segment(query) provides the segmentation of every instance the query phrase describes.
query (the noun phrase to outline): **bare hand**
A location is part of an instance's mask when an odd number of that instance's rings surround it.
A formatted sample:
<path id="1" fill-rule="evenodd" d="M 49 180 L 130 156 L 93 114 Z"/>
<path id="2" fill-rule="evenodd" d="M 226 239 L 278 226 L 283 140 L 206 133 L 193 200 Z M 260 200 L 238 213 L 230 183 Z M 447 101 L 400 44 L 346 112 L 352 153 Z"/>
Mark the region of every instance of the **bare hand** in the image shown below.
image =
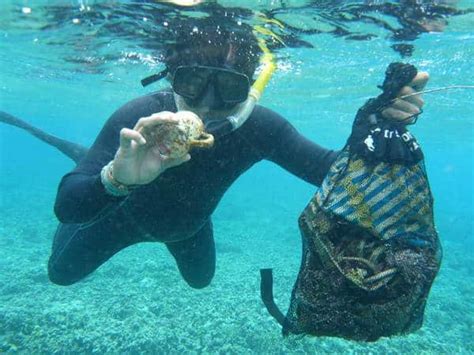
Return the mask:
<path id="1" fill-rule="evenodd" d="M 151 182 L 167 169 L 181 164 L 191 159 L 189 154 L 178 158 L 172 158 L 168 157 L 169 148 L 163 145 L 153 141 L 153 130 L 160 124 L 164 122 L 173 123 L 179 122 L 175 117 L 175 113 L 164 111 L 139 119 L 133 129 L 123 128 L 120 132 L 120 146 L 114 158 L 112 176 L 119 182 L 126 185 L 136 185 L 147 184 Z"/>
<path id="2" fill-rule="evenodd" d="M 382 116 L 387 119 L 391 120 L 400 121 L 406 123 L 412 123 L 415 119 L 416 115 L 420 114 L 424 103 L 423 99 L 421 98 L 421 94 L 404 97 L 403 96 L 412 94 L 419 91 L 423 90 L 429 79 L 429 76 L 427 72 L 418 72 L 414 79 L 407 85 L 402 88 L 397 96 L 398 98 L 392 101 L 393 102 L 382 111 Z"/>

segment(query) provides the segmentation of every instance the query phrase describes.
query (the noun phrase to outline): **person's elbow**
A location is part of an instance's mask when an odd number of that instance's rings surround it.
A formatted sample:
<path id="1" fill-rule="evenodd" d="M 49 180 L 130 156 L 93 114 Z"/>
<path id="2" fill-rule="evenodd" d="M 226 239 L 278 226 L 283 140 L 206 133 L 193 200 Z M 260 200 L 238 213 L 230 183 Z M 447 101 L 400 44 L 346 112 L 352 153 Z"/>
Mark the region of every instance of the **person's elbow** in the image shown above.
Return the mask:
<path id="1" fill-rule="evenodd" d="M 54 212 L 57 218 L 61 223 L 68 224 L 76 224 L 87 223 L 96 218 L 103 208 L 100 208 L 96 203 L 94 196 L 77 196 L 66 194 L 58 194 L 54 207 Z"/>
<path id="2" fill-rule="evenodd" d="M 93 218 L 95 214 L 93 206 L 93 203 L 88 203 L 90 198 L 87 193 L 88 189 L 87 178 L 77 174 L 70 173 L 63 177 L 59 185 L 54 206 L 54 212 L 57 218 L 61 223 L 70 224 L 83 223 L 87 222 Z"/>
<path id="3" fill-rule="evenodd" d="M 69 224 L 73 224 L 84 223 L 89 221 L 94 218 L 96 213 L 90 204 L 85 203 L 84 196 L 78 196 L 74 194 L 68 193 L 64 190 L 60 190 L 56 199 L 54 206 L 54 212 L 58 220 L 62 223 Z"/>
<path id="4" fill-rule="evenodd" d="M 80 223 L 84 222 L 78 213 L 76 208 L 75 208 L 73 203 L 64 201 L 63 199 L 57 199 L 54 206 L 54 212 L 57 218 L 60 222 L 65 224 Z"/>

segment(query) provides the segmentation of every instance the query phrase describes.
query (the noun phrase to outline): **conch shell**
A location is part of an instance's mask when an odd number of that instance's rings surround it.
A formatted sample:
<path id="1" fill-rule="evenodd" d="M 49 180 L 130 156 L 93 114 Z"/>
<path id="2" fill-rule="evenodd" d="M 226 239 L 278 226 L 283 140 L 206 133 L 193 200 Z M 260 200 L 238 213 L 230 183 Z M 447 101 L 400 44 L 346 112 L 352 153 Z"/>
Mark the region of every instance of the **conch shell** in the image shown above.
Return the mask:
<path id="1" fill-rule="evenodd" d="M 179 158 L 185 156 L 191 149 L 196 147 L 201 148 L 209 148 L 213 146 L 214 140 L 214 136 L 206 132 L 205 133 L 203 121 L 195 114 L 189 111 L 178 111 L 174 117 L 178 119 L 178 122 L 174 122 L 164 121 L 158 124 L 152 134 L 152 138 L 160 148 L 161 153 L 171 158 Z"/>

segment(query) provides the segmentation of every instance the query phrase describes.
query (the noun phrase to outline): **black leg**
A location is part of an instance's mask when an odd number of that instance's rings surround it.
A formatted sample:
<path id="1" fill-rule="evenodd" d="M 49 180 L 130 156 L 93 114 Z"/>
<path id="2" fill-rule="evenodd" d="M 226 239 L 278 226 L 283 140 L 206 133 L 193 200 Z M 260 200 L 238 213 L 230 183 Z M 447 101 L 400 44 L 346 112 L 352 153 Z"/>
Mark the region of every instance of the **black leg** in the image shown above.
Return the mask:
<path id="1" fill-rule="evenodd" d="M 116 214 L 114 218 L 106 218 L 89 226 L 82 224 L 60 224 L 57 229 L 53 243 L 52 252 L 48 264 L 48 274 L 51 281 L 56 284 L 61 285 L 70 285 L 80 280 L 95 270 L 106 261 L 119 251 L 139 241 L 132 225 L 126 222 L 127 218 L 117 218 Z"/>
<path id="2" fill-rule="evenodd" d="M 175 259 L 177 263 L 180 272 L 185 281 L 192 287 L 198 289 L 203 288 L 209 285 L 214 275 L 216 262 L 215 249 L 213 234 L 212 222 L 209 220 L 194 236 L 186 240 L 170 243 L 165 243 L 168 249 Z"/>

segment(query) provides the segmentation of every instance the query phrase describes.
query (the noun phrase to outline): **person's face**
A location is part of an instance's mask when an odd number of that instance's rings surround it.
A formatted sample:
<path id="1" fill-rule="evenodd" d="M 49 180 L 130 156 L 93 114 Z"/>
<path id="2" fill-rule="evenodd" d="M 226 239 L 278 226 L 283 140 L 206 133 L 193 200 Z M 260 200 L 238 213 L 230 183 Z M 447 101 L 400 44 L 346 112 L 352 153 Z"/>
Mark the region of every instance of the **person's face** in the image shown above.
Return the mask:
<path id="1" fill-rule="evenodd" d="M 209 120 L 225 118 L 233 113 L 238 109 L 239 105 L 247 99 L 250 86 L 249 80 L 247 76 L 236 71 L 223 68 L 200 66 L 185 66 L 177 68 L 171 79 L 173 89 L 175 93 L 175 97 L 178 108 L 192 111 L 205 120 Z"/>
<path id="2" fill-rule="evenodd" d="M 180 112 L 184 110 L 193 112 L 197 115 L 204 121 L 224 119 L 232 115 L 237 112 L 241 104 L 237 104 L 229 107 L 221 107 L 213 108 L 209 106 L 204 103 L 196 105 L 192 105 L 188 104 L 186 100 L 181 96 L 174 92 L 175 102 Z"/>

